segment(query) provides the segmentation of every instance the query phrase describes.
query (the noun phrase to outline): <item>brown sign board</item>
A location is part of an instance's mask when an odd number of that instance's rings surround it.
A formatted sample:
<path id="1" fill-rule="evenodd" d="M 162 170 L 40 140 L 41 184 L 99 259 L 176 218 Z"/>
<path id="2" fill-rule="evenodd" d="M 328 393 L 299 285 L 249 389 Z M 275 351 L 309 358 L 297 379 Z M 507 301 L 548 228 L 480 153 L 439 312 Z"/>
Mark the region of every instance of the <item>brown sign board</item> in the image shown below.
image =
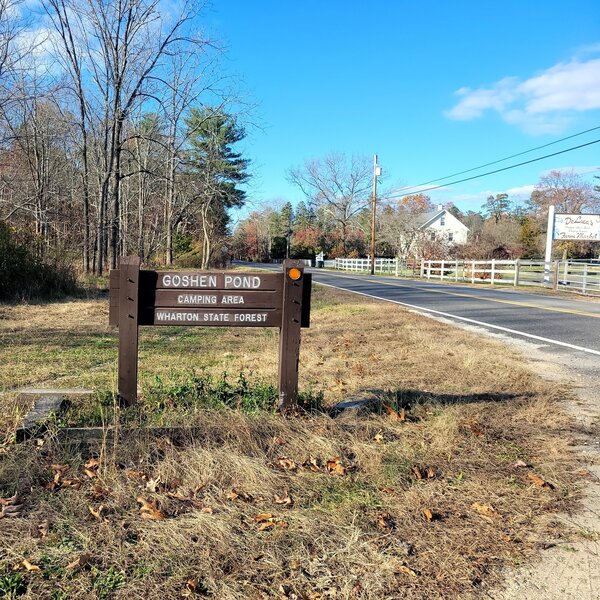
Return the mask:
<path id="1" fill-rule="evenodd" d="M 119 268 L 110 272 L 110 287 L 109 324 L 119 327 L 119 396 L 126 405 L 137 400 L 137 351 L 139 326 L 209 326 L 232 327 L 280 327 L 279 390 L 279 408 L 286 408 L 296 401 L 297 392 L 300 328 L 310 326 L 311 275 L 304 272 L 304 265 L 296 261 L 285 261 L 281 273 L 224 271 L 220 272 L 161 271 L 139 270 L 139 257 L 123 257 Z"/>

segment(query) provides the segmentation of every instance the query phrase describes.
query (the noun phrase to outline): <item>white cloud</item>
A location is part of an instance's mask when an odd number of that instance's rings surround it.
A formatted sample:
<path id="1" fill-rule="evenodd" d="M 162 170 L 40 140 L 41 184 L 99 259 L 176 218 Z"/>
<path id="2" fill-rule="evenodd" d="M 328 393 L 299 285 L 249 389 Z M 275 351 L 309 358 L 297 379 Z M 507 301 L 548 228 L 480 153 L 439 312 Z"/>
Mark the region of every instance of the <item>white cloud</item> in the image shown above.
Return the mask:
<path id="1" fill-rule="evenodd" d="M 552 172 L 560 171 L 565 172 L 572 172 L 578 175 L 584 175 L 600 171 L 600 166 L 563 166 L 565 167 L 560 167 L 543 171 L 540 174 L 540 178 L 548 175 Z"/>
<path id="2" fill-rule="evenodd" d="M 489 86 L 475 89 L 462 87 L 454 93 L 460 98 L 457 104 L 445 113 L 448 118 L 456 120 L 471 120 L 482 117 L 487 111 L 495 111 L 508 123 L 513 124 L 532 134 L 561 132 L 567 126 L 574 112 L 579 112 L 600 109 L 600 57 L 586 59 L 573 59 L 569 62 L 554 65 L 538 75 L 523 81 L 515 77 L 506 77 Z M 585 49 L 590 52 L 592 47 Z"/>

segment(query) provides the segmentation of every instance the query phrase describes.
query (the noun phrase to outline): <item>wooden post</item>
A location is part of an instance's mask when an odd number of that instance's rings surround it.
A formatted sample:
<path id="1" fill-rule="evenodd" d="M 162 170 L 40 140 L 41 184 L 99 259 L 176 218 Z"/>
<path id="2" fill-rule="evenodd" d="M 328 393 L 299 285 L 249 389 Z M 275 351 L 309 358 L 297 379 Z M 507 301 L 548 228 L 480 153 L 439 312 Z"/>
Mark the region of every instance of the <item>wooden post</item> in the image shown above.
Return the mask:
<path id="1" fill-rule="evenodd" d="M 280 332 L 279 368 L 278 381 L 278 397 L 279 411 L 283 412 L 291 408 L 296 403 L 298 390 L 298 373 L 300 344 L 301 310 L 305 277 L 304 272 L 304 265 L 299 261 L 287 259 L 283 264 L 284 281 L 283 288 L 283 303 L 282 324 Z M 291 277 L 295 269 L 300 270 L 300 277 L 295 280 Z"/>
<path id="2" fill-rule="evenodd" d="M 582 286 L 582 290 L 583 294 L 586 294 L 587 286 L 588 266 L 586 262 L 584 265 L 583 277 Z"/>
<path id="3" fill-rule="evenodd" d="M 119 349 L 118 372 L 118 396 L 122 405 L 129 406 L 137 402 L 138 348 L 138 299 L 140 264 L 140 258 L 137 256 L 121 257 L 120 264 L 119 318 Z"/>
<path id="4" fill-rule="evenodd" d="M 491 264 L 491 285 L 494 285 L 495 273 L 495 259 L 492 259 Z"/>
<path id="5" fill-rule="evenodd" d="M 556 290 L 558 289 L 559 269 L 560 262 L 559 260 L 555 261 L 553 276 L 553 289 Z"/>
<path id="6" fill-rule="evenodd" d="M 515 287 L 519 285 L 520 263 L 520 259 L 516 259 L 514 265 L 514 280 L 513 284 Z"/>
<path id="7" fill-rule="evenodd" d="M 441 281 L 443 281 L 444 277 L 444 268 L 445 262 L 443 259 L 441 262 L 441 272 L 440 270 Z"/>

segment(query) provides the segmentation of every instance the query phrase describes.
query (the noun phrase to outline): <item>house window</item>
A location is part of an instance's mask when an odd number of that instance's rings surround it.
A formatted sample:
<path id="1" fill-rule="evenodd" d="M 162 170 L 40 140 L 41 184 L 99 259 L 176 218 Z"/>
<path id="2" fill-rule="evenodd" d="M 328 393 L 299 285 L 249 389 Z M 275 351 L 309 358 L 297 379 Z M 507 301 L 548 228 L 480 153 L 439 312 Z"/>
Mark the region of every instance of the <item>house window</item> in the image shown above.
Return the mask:
<path id="1" fill-rule="evenodd" d="M 448 232 L 448 241 L 452 242 L 454 238 L 454 236 L 453 232 Z"/>
<path id="2" fill-rule="evenodd" d="M 436 238 L 436 236 L 435 232 L 431 232 L 430 237 L 431 235 L 431 239 L 433 242 Z"/>
<path id="3" fill-rule="evenodd" d="M 445 215 L 443 214 L 440 218 L 440 226 L 445 226 Z"/>

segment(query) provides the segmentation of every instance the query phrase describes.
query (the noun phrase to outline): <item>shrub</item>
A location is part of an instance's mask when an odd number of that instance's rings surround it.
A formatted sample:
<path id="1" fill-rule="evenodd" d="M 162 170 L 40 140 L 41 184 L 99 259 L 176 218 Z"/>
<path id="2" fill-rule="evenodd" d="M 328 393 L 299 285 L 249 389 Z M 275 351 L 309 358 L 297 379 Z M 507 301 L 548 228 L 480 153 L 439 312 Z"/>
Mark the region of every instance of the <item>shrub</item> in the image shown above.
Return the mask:
<path id="1" fill-rule="evenodd" d="M 0 300 L 9 301 L 37 299 L 50 299 L 77 293 L 76 276 L 71 266 L 58 264 L 58 261 L 51 262 L 40 259 L 31 249 L 34 240 L 30 237 L 19 238 L 16 231 L 4 222 L 0 222 Z"/>

